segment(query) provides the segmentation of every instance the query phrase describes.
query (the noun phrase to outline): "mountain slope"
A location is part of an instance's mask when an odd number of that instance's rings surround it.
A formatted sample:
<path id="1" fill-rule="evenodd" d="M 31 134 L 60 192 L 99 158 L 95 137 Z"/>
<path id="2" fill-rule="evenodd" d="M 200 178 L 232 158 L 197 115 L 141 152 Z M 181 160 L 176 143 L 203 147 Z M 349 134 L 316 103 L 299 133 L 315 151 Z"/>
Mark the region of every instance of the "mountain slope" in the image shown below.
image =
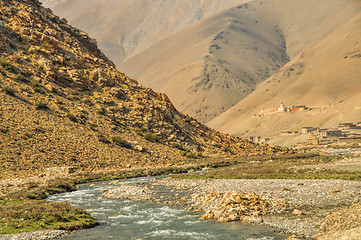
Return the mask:
<path id="1" fill-rule="evenodd" d="M 180 30 L 199 20 L 225 9 L 240 3 L 245 2 L 245 0 L 204 0 L 200 1 L 188 0 L 179 0 L 175 1 L 161 0 L 107 0 L 103 1 L 93 0 L 43 0 L 44 5 L 51 8 L 56 14 L 67 19 L 72 25 L 82 29 L 88 33 L 98 41 L 100 47 L 108 57 L 118 65 L 127 57 L 138 53 L 171 34 Z"/>
<path id="2" fill-rule="evenodd" d="M 361 35 L 361 3 L 357 1 L 334 1 L 334 6 L 338 7 L 337 14 L 329 10 L 327 23 L 317 24 L 315 30 L 327 32 L 327 36 L 319 41 L 310 48 L 297 55 L 277 73 L 259 86 L 253 93 L 226 112 L 209 123 L 210 126 L 225 132 L 240 136 L 250 136 L 254 135 L 273 136 L 279 135 L 281 131 L 290 130 L 299 130 L 303 126 L 324 127 L 331 127 L 343 122 L 358 122 L 361 117 L 361 77 L 361 44 L 359 40 Z M 287 106 L 296 105 L 305 105 L 313 109 L 310 111 L 275 114 L 262 114 L 262 109 L 266 110 L 277 107 L 281 102 Z M 306 36 L 302 37 L 298 32 L 299 41 L 297 45 L 313 45 L 304 43 L 300 44 Z M 297 47 L 293 49 L 294 54 L 298 52 L 304 47 Z M 295 39 L 290 29 L 287 29 L 291 39 Z M 331 29 L 324 29 L 327 24 L 336 27 Z M 309 17 L 305 14 L 304 18 Z"/>
<path id="3" fill-rule="evenodd" d="M 178 112 L 166 96 L 146 88 L 116 70 L 114 64 L 105 57 L 97 47 L 96 43 L 85 33 L 68 25 L 48 10 L 40 6 L 39 1 L 27 0 L 12 0 L 0 2 L 0 104 L 0 160 L 1 178 L 25 174 L 34 175 L 43 172 L 47 167 L 72 166 L 78 171 L 90 171 L 102 169 L 114 169 L 127 167 L 170 164 L 175 163 L 180 164 L 194 160 L 185 157 L 246 155 L 270 153 L 289 150 L 275 147 L 262 147 L 241 139 L 219 133 Z"/>
<path id="4" fill-rule="evenodd" d="M 203 20 L 163 40 L 141 53 L 119 65 L 119 69 L 138 79 L 142 83 L 159 91 L 166 92 L 177 108 L 204 122 L 208 121 L 231 107 L 254 90 L 257 84 L 266 79 L 289 60 L 286 51 L 286 45 L 283 34 L 277 25 L 279 18 L 276 10 L 268 7 L 267 2 L 263 8 L 250 4 L 243 5 L 225 11 Z"/>

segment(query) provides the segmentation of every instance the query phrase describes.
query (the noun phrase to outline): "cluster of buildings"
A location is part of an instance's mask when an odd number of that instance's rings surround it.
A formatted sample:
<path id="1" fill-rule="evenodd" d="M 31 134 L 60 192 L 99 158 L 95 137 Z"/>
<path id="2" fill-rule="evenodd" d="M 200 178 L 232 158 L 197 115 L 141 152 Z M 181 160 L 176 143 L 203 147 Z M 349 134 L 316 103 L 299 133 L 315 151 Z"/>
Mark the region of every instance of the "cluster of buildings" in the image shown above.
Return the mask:
<path id="1" fill-rule="evenodd" d="M 263 109 L 259 115 L 270 114 L 278 113 L 291 112 L 297 112 L 301 111 L 312 110 L 312 109 L 304 105 L 291 106 L 287 107 L 282 102 L 279 107 L 272 109 L 265 110 Z"/>
<path id="2" fill-rule="evenodd" d="M 357 124 L 351 123 L 342 123 L 338 125 L 338 128 L 332 129 L 324 129 L 308 127 L 303 127 L 301 134 L 311 134 L 307 140 L 306 145 L 322 145 L 335 144 L 339 145 L 350 144 L 356 144 L 361 145 L 361 122 L 355 123 Z"/>

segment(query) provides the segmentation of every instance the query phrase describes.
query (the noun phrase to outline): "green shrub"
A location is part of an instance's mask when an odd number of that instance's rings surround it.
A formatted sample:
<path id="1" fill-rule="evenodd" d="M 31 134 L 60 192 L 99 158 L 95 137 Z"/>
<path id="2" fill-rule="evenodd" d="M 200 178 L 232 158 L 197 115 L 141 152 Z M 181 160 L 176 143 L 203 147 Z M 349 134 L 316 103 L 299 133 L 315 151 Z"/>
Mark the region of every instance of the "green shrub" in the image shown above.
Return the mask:
<path id="1" fill-rule="evenodd" d="M 97 124 L 89 123 L 89 128 L 94 131 L 98 131 L 97 127 L 99 126 Z"/>
<path id="2" fill-rule="evenodd" d="M 203 155 L 199 152 L 198 152 L 183 151 L 182 150 L 181 155 L 187 157 L 187 158 L 191 158 L 195 159 L 203 157 Z"/>
<path id="3" fill-rule="evenodd" d="M 17 80 L 24 83 L 29 83 L 28 77 L 27 79 L 24 75 L 20 74 L 17 74 L 16 77 Z"/>
<path id="4" fill-rule="evenodd" d="M 97 137 L 99 141 L 107 144 L 111 143 L 104 135 L 100 134 L 98 134 Z"/>
<path id="5" fill-rule="evenodd" d="M 67 113 L 66 117 L 69 119 L 74 122 L 78 122 L 78 121 L 77 117 L 70 113 Z"/>
<path id="6" fill-rule="evenodd" d="M 43 94 L 45 94 L 45 91 L 43 87 L 40 82 L 36 81 L 37 80 L 32 80 L 30 83 L 30 85 L 36 93 L 37 92 Z"/>
<path id="7" fill-rule="evenodd" d="M 150 132 L 146 132 L 148 133 L 145 133 L 144 138 L 149 141 L 152 142 L 158 142 L 160 141 L 160 137 Z"/>
<path id="8" fill-rule="evenodd" d="M 132 147 L 127 141 L 123 139 L 119 136 L 114 136 L 112 139 L 114 144 L 115 144 L 122 147 L 126 148 L 131 149 Z"/>
<path id="9" fill-rule="evenodd" d="M 7 71 L 12 73 L 17 74 L 20 72 L 18 68 L 14 66 L 12 62 L 9 61 L 4 59 L 0 59 L 0 65 Z"/>
<path id="10" fill-rule="evenodd" d="M 48 107 L 46 103 L 44 101 L 40 100 L 35 102 L 36 109 L 47 109 Z"/>
<path id="11" fill-rule="evenodd" d="M 3 87 L 3 91 L 7 94 L 11 96 L 15 96 L 15 92 L 17 92 L 15 90 L 8 86 L 4 86 L 6 87 Z"/>

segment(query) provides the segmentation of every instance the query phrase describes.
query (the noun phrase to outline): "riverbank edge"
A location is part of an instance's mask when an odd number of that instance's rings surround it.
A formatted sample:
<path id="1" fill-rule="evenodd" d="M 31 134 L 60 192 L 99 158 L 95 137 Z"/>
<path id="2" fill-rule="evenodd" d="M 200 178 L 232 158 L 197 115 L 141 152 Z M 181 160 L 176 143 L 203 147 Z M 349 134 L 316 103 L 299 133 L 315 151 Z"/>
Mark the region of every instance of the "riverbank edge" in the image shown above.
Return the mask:
<path id="1" fill-rule="evenodd" d="M 55 194 L 66 192 L 70 192 L 76 190 L 75 185 L 85 183 L 122 179 L 142 177 L 184 173 L 201 170 L 205 168 L 216 168 L 233 165 L 238 163 L 239 159 L 229 159 L 225 160 L 207 161 L 193 164 L 153 167 L 147 167 L 112 170 L 103 170 L 91 172 L 79 172 L 60 177 L 51 176 L 46 178 L 36 177 L 22 179 L 21 184 L 24 187 L 14 191 L 11 186 L 19 180 L 17 179 L 5 179 L 0 181 L 0 185 L 8 185 L 7 193 L 0 196 L 0 201 L 32 199 L 38 201 L 41 205 L 41 201 L 45 201 L 48 196 Z M 17 239 L 57 239 L 70 233 L 75 230 L 49 229 L 45 229 L 38 231 L 27 231 L 9 234 L 0 234 L 0 240 Z M 94 227 L 98 224 L 94 224 L 87 226 L 74 229 L 76 230 L 85 229 Z M 32 185 L 31 189 L 26 188 L 27 185 Z M 34 187 L 35 183 L 39 187 Z M 69 225 L 69 229 L 72 229 L 71 225 Z"/>

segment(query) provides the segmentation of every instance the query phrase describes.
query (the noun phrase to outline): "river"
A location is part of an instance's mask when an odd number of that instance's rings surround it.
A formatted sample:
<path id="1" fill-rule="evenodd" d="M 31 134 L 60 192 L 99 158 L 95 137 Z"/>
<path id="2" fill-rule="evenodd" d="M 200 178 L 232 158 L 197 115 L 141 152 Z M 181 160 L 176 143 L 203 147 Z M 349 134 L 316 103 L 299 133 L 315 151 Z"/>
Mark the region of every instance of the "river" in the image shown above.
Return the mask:
<path id="1" fill-rule="evenodd" d="M 145 177 L 120 181 L 119 183 L 112 185 L 107 182 L 100 182 L 96 183 L 79 185 L 77 191 L 54 195 L 47 199 L 51 201 L 68 201 L 74 206 L 80 207 L 86 210 L 99 221 L 100 225 L 91 229 L 77 231 L 62 239 L 90 239 L 98 240 L 103 239 L 126 240 L 138 239 L 151 240 L 223 240 L 237 239 L 246 240 L 271 240 L 286 239 L 287 235 L 279 234 L 277 230 L 272 228 L 268 228 L 264 226 L 248 224 L 239 222 L 228 223 L 224 223 L 212 221 L 202 221 L 198 220 L 199 214 L 191 212 L 186 210 L 174 208 L 158 204 L 153 204 L 116 199 L 108 199 L 100 197 L 100 191 L 116 187 L 118 185 L 150 181 L 153 177 Z"/>

